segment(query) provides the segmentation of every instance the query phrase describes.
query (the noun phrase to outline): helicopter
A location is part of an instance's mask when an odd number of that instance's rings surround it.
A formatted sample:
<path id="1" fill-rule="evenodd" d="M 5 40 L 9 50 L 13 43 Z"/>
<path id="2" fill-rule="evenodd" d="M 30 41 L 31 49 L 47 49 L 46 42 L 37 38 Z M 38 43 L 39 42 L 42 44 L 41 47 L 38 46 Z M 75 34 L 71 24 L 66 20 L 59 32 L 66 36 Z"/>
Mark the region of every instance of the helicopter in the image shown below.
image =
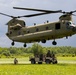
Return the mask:
<path id="1" fill-rule="evenodd" d="M 76 34 L 76 26 L 73 22 L 72 19 L 72 15 L 76 16 L 74 15 L 76 14 L 72 14 L 76 12 L 76 10 L 74 11 L 67 12 L 60 10 L 53 11 L 51 10 L 47 10 L 39 9 L 29 8 L 13 7 L 14 9 L 29 10 L 34 11 L 38 11 L 39 13 L 27 15 L 19 16 L 16 17 L 12 16 L 2 13 L 0 13 L 2 15 L 3 15 L 13 18 L 7 23 L 8 27 L 8 30 L 6 34 L 8 37 L 8 38 L 12 40 L 12 41 L 11 45 L 14 46 L 15 44 L 15 42 L 20 42 L 24 43 L 24 47 L 28 46 L 25 44 L 28 43 L 39 42 L 46 43 L 47 40 L 54 40 L 52 43 L 53 45 L 57 45 L 57 42 L 55 40 L 58 39 L 65 37 L 68 38 L 68 36 L 72 36 L 72 35 Z M 26 26 L 25 21 L 23 20 L 19 20 L 19 18 L 24 17 L 31 17 L 43 15 L 47 14 L 51 14 L 53 13 L 60 13 L 64 14 L 60 16 L 58 21 L 54 22 L 51 22 L 47 21 L 46 23 L 42 24 L 35 24 L 32 26 Z"/>

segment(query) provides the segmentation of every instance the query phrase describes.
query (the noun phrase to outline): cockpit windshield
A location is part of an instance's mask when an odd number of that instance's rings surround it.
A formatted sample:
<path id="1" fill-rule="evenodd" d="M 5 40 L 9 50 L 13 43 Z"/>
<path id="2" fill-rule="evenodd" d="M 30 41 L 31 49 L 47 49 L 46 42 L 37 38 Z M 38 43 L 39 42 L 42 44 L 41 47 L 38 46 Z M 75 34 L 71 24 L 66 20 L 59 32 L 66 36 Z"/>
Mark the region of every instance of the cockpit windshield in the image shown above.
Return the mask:
<path id="1" fill-rule="evenodd" d="M 65 23 L 67 24 L 65 25 L 70 26 L 75 26 L 75 24 L 71 21 Z"/>
<path id="2" fill-rule="evenodd" d="M 72 21 L 68 21 L 67 23 L 66 21 L 66 27 L 69 29 L 75 27 L 76 27 L 76 26 Z"/>

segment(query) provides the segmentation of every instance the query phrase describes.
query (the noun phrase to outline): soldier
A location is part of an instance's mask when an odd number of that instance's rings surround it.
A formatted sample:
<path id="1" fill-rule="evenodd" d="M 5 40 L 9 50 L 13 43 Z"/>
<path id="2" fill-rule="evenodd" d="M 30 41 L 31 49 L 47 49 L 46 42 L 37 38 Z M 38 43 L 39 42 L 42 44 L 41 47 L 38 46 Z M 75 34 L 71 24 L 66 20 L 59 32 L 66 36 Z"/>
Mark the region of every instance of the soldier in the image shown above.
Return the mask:
<path id="1" fill-rule="evenodd" d="M 47 57 L 51 57 L 51 54 L 49 49 L 46 55 Z"/>
<path id="2" fill-rule="evenodd" d="M 55 59 L 55 55 L 53 51 L 52 52 L 52 59 Z"/>
<path id="3" fill-rule="evenodd" d="M 53 51 L 52 52 L 52 57 L 55 57 L 55 55 Z"/>
<path id="4" fill-rule="evenodd" d="M 40 54 L 40 60 L 44 61 L 43 60 L 43 54 Z"/>
<path id="5" fill-rule="evenodd" d="M 15 57 L 14 62 L 14 64 L 18 64 L 18 61 Z"/>

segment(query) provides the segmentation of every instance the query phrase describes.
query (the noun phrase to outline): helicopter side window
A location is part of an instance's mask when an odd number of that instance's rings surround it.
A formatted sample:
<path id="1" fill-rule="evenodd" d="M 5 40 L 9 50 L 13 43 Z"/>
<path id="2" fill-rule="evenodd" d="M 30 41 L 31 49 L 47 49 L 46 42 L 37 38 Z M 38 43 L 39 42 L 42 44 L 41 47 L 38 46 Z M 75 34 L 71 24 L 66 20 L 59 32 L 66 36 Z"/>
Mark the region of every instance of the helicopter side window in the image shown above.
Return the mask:
<path id="1" fill-rule="evenodd" d="M 24 23 L 24 27 L 26 25 L 24 21 L 23 25 Z"/>
<path id="2" fill-rule="evenodd" d="M 21 35 L 21 32 L 19 30 L 18 35 Z"/>
<path id="3" fill-rule="evenodd" d="M 10 34 L 12 34 L 12 31 L 10 31 Z"/>
<path id="4" fill-rule="evenodd" d="M 27 33 L 30 33 L 29 29 L 28 31 L 27 29 Z"/>
<path id="5" fill-rule="evenodd" d="M 50 28 L 47 26 L 46 29 L 47 30 Z"/>
<path id="6" fill-rule="evenodd" d="M 36 28 L 36 32 L 40 31 L 38 30 L 40 29 Z"/>
<path id="7" fill-rule="evenodd" d="M 55 25 L 55 29 L 60 29 L 60 23 L 56 23 Z"/>

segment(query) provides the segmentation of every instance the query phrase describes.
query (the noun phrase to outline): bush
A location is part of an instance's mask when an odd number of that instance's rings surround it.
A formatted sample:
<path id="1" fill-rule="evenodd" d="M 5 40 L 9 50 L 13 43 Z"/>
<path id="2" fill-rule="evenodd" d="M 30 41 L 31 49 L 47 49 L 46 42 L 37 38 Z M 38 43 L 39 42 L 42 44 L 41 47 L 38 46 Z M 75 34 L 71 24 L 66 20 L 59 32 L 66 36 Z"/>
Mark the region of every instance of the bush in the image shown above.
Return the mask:
<path id="1" fill-rule="evenodd" d="M 2 55 L 7 56 L 5 57 L 10 56 L 11 56 L 10 52 L 6 51 L 8 52 L 3 52 Z"/>

